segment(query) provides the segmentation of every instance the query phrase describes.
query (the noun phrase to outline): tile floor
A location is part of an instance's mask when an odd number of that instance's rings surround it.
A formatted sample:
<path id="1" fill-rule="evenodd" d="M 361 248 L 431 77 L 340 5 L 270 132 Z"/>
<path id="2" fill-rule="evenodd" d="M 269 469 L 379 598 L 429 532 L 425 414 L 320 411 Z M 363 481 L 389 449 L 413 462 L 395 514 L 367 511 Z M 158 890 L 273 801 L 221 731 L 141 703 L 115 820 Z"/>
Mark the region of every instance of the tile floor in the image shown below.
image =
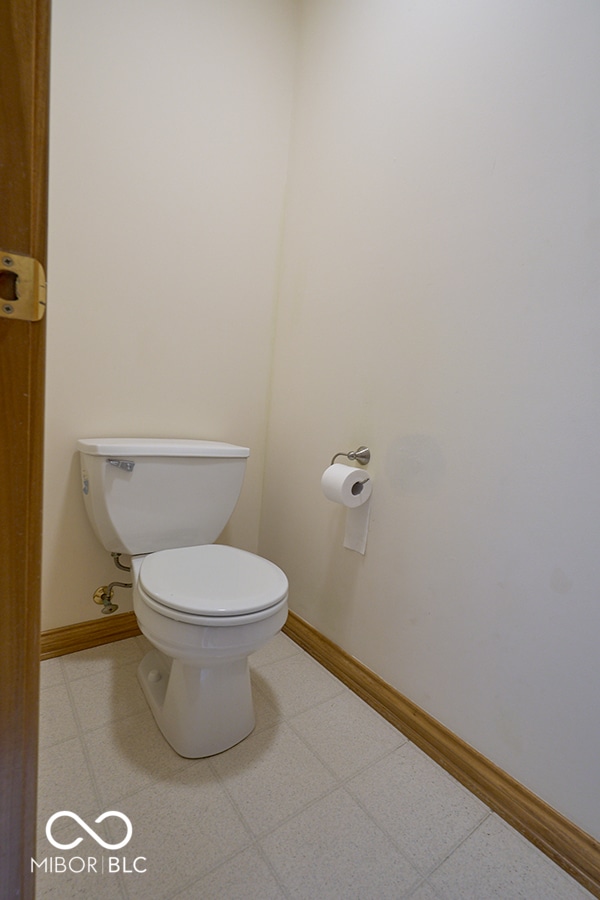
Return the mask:
<path id="1" fill-rule="evenodd" d="M 160 900 L 275 900 L 279 898 L 390 900 L 517 900 L 579 900 L 592 896 L 482 804 L 282 633 L 251 658 L 257 722 L 254 733 L 239 745 L 210 759 L 188 760 L 177 757 L 158 732 L 136 680 L 136 668 L 148 643 L 140 637 L 42 662 L 42 681 L 37 898 L 156 898 Z M 49 817 L 60 811 L 74 812 L 112 846 L 126 838 L 126 824 L 115 815 L 96 825 L 94 820 L 105 811 L 121 812 L 132 822 L 132 839 L 119 850 L 104 848 L 69 816 L 58 817 L 51 831 L 55 842 L 65 845 L 81 839 L 73 849 L 55 849 L 44 833 Z M 51 863 L 60 871 L 42 872 Z"/>

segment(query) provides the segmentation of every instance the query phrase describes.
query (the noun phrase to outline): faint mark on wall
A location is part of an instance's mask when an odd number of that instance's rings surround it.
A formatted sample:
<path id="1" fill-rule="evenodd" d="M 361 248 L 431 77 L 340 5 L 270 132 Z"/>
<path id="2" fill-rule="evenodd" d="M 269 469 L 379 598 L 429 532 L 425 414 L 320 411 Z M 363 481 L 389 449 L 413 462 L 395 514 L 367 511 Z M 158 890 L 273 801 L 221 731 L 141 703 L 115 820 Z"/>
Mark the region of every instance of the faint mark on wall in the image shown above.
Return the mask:
<path id="1" fill-rule="evenodd" d="M 402 436 L 391 444 L 387 454 L 385 466 L 386 476 L 391 487 L 402 494 L 417 494 L 432 493 L 439 489 L 444 477 L 445 467 L 442 451 L 436 440 L 430 435 L 415 434 Z"/>
<path id="2" fill-rule="evenodd" d="M 550 581 L 550 585 L 553 591 L 556 593 L 564 595 L 570 592 L 573 586 L 573 580 L 567 576 L 565 572 L 560 567 L 555 567 L 551 575 Z"/>

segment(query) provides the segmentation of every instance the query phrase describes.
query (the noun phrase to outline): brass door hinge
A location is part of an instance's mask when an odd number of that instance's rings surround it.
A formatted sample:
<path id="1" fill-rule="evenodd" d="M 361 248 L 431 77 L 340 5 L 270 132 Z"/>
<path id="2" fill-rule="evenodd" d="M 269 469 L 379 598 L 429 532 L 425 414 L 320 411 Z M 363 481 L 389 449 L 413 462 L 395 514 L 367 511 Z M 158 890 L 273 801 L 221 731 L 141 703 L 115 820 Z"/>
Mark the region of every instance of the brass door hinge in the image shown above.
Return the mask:
<path id="1" fill-rule="evenodd" d="M 46 280 L 43 266 L 34 258 L 0 250 L 0 317 L 6 319 L 10 318 L 34 322 L 41 319 L 44 314 L 46 303 Z"/>

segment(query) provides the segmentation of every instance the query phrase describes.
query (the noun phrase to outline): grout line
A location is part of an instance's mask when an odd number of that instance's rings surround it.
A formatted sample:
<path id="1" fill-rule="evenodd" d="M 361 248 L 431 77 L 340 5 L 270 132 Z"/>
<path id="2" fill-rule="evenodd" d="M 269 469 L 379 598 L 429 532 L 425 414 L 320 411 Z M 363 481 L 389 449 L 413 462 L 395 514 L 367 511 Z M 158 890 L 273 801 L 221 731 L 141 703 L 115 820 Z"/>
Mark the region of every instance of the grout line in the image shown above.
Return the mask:
<path id="1" fill-rule="evenodd" d="M 340 786 L 345 786 L 347 782 L 353 779 L 374 765 L 380 763 L 389 756 L 391 756 L 407 743 L 410 743 L 406 738 L 397 746 L 383 751 L 380 755 L 366 763 L 348 775 L 341 775 L 335 771 L 332 767 L 306 739 L 300 731 L 294 726 L 293 718 L 285 721 L 296 735 L 338 782 Z M 319 703 L 309 709 L 313 709 L 323 704 Z M 329 701 L 322 701 L 325 703 Z M 297 714 L 302 715 L 303 713 Z"/>
<path id="2" fill-rule="evenodd" d="M 422 869 L 411 857 L 407 856 L 407 852 L 401 844 L 387 830 L 382 824 L 375 819 L 368 809 L 364 807 L 361 801 L 348 785 L 347 790 L 352 798 L 363 811 L 387 836 L 397 848 L 424 879 L 437 870 L 437 868 L 451 856 L 453 852 L 478 829 L 487 819 L 492 813 L 486 806 L 486 811 L 482 816 L 481 820 L 476 823 L 470 830 L 468 834 L 460 839 L 458 841 L 447 854 L 441 862 L 435 864 L 432 868 Z M 419 747 L 407 740 L 406 743 L 391 751 L 374 764 L 378 764 L 388 757 L 393 755 L 400 749 L 408 745 L 419 751 Z M 353 775 L 345 779 L 345 785 L 356 777 Z M 362 772 L 367 771 L 371 767 L 370 765 L 363 768 Z M 427 757 L 427 761 L 432 762 Z"/>
<path id="3" fill-rule="evenodd" d="M 339 789 L 341 785 L 337 776 L 327 767 L 328 772 L 336 779 L 336 784 L 331 788 L 324 790 L 319 796 L 314 798 L 293 813 L 278 822 L 276 825 L 258 833 L 255 833 L 231 793 L 227 784 L 221 778 L 217 770 L 211 766 L 211 768 L 217 780 L 226 793 L 242 820 L 244 825 L 252 837 L 253 841 L 258 842 L 262 841 L 267 837 L 292 820 L 298 815 L 311 807 Z M 289 728 L 289 723 L 283 719 L 281 721 L 260 732 L 261 735 L 270 730 L 274 730 L 283 724 Z M 311 750 L 312 755 L 316 756 L 319 763 L 323 764 L 319 757 Z"/>
<path id="4" fill-rule="evenodd" d="M 438 863 L 426 873 L 426 877 L 429 877 L 435 873 L 462 845 L 472 837 L 475 832 L 485 824 L 493 815 L 492 811 L 490 809 L 487 814 L 471 829 L 469 833 L 454 846 L 452 848 L 440 862 Z"/>
<path id="5" fill-rule="evenodd" d="M 292 895 L 279 875 L 271 861 L 263 849 L 261 841 L 258 839 L 255 845 L 263 861 L 267 866 L 277 883 L 284 896 L 288 898 L 292 898 Z"/>
<path id="6" fill-rule="evenodd" d="M 174 900 L 195 886 L 200 884 L 203 879 L 229 865 L 233 862 L 240 856 L 249 851 L 254 851 L 258 853 L 263 861 L 267 866 L 285 897 L 291 896 L 286 888 L 282 883 L 270 863 L 263 852 L 258 839 L 255 839 L 245 847 L 236 850 L 207 869 L 199 878 L 195 878 L 178 888 L 173 894 L 169 894 L 165 900 Z"/>

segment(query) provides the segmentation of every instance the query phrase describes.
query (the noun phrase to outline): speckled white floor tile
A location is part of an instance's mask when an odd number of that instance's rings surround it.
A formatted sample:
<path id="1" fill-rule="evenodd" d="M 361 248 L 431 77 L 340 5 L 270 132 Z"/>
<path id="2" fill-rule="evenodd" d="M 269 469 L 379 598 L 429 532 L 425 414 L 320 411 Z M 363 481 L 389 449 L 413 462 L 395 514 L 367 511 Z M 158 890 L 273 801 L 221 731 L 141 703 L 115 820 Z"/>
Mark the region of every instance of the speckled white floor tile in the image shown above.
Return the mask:
<path id="1" fill-rule="evenodd" d="M 202 759 L 173 776 L 168 786 L 148 788 L 121 801 L 118 809 L 130 818 L 133 828 L 133 836 L 127 847 L 128 858 L 145 858 L 147 872 L 139 876 L 134 874 L 123 879 L 128 897 L 163 900 L 197 880 L 204 874 L 249 845 L 250 836 L 224 789 L 220 786 L 207 762 Z"/>
<path id="2" fill-rule="evenodd" d="M 443 900 L 438 893 L 436 893 L 430 885 L 424 882 L 417 887 L 415 891 L 409 894 L 408 900 Z"/>
<path id="3" fill-rule="evenodd" d="M 154 649 L 152 645 L 144 635 L 140 634 L 133 639 L 135 643 L 139 650 L 142 657 L 146 655 L 149 652 Z"/>
<path id="4" fill-rule="evenodd" d="M 64 667 L 66 679 L 71 680 L 92 676 L 99 676 L 122 665 L 139 661 L 142 657 L 142 651 L 136 639 L 133 638 L 119 641 L 76 652 L 68 656 L 68 663 L 66 657 L 61 658 L 68 664 Z"/>
<path id="5" fill-rule="evenodd" d="M 281 713 L 277 705 L 277 700 L 268 681 L 260 674 L 260 670 L 253 670 L 251 673 L 252 695 L 255 715 L 255 723 L 254 734 L 258 732 L 272 726 L 282 719 Z"/>
<path id="6" fill-rule="evenodd" d="M 40 732 L 39 737 L 41 751 L 45 748 L 77 736 L 78 730 L 69 692 L 65 684 L 59 683 L 40 692 L 40 709 L 39 718 Z"/>
<path id="7" fill-rule="evenodd" d="M 382 761 L 373 765 L 348 782 L 348 788 L 364 807 L 404 850 L 424 875 L 446 857 L 489 813 L 487 808 L 412 744 L 405 744 Z"/>
<path id="8" fill-rule="evenodd" d="M 296 813 L 313 800 L 335 787 L 336 781 L 318 758 L 284 722 L 252 736 L 224 753 L 211 758 L 210 763 L 254 833 L 258 835 L 274 827 Z"/>
<path id="9" fill-rule="evenodd" d="M 176 896 L 176 900 L 238 900 L 284 900 L 285 896 L 269 867 L 261 855 L 257 847 L 253 846 L 239 854 Z"/>
<path id="10" fill-rule="evenodd" d="M 69 809 L 81 815 L 87 812 L 97 810 L 97 796 L 81 740 L 76 738 L 43 749 L 39 761 L 38 815 L 40 820 L 46 821 L 49 816 L 60 810 Z"/>
<path id="11" fill-rule="evenodd" d="M 98 864 L 98 857 L 94 857 L 95 862 L 89 863 L 88 856 L 80 858 L 85 868 L 73 872 L 69 871 L 48 872 L 38 871 L 36 875 L 36 900 L 47 900 L 51 898 L 55 900 L 116 900 L 122 900 L 126 897 L 120 873 L 110 874 L 102 871 Z M 97 867 L 95 872 L 93 866 Z"/>
<path id="12" fill-rule="evenodd" d="M 444 900 L 480 900 L 484 897 L 488 900 L 517 900 L 580 900 L 591 895 L 570 878 L 549 859 L 496 816 L 490 815 L 485 821 L 428 879 Z"/>
<path id="13" fill-rule="evenodd" d="M 59 684 L 64 684 L 65 679 L 64 677 L 61 657 L 44 660 L 40 668 L 40 692 Z"/>
<path id="14" fill-rule="evenodd" d="M 180 757 L 165 740 L 155 723 L 150 710 L 146 709 L 135 715 L 108 724 L 87 734 L 85 742 L 92 769 L 103 803 L 108 807 L 115 804 L 123 798 L 152 785 L 156 787 L 169 782 L 174 773 L 190 765 L 191 761 Z"/>
<path id="15" fill-rule="evenodd" d="M 129 716 L 148 708 L 137 678 L 137 670 L 138 662 L 133 662 L 105 669 L 101 674 L 88 675 L 69 682 L 69 687 L 73 700 L 74 707 L 82 728 L 86 730 L 99 727 L 112 721 Z"/>
<path id="16" fill-rule="evenodd" d="M 406 738 L 356 696 L 346 691 L 332 699 L 316 706 L 290 720 L 290 724 L 329 767 L 340 777 L 344 778 L 354 774 L 406 742 Z"/>
<path id="17" fill-rule="evenodd" d="M 130 817 L 134 836 L 119 853 L 129 866 L 138 857 L 146 872 L 40 874 L 37 898 L 145 900 L 280 900 L 284 897 L 384 900 L 554 900 L 582 900 L 591 896 L 444 772 L 283 634 L 250 659 L 257 724 L 252 736 L 226 752 L 206 760 L 184 760 L 172 751 L 158 730 L 137 681 L 137 664 L 150 645 L 139 637 L 42 663 L 42 721 L 38 808 L 39 852 L 53 853 L 44 831 L 48 817 L 60 810 L 72 810 L 93 828 L 95 818 L 111 808 Z M 59 826 L 62 841 L 82 835 L 83 843 L 71 852 L 86 857 L 107 856 L 91 835 L 74 822 Z M 113 844 L 119 840 L 117 823 L 106 825 Z"/>
<path id="18" fill-rule="evenodd" d="M 280 632 L 257 651 L 250 655 L 249 660 L 251 669 L 255 669 L 272 662 L 302 653 L 302 649 L 288 637 Z"/>
<path id="19" fill-rule="evenodd" d="M 270 685 L 272 700 L 283 717 L 291 717 L 348 689 L 315 661 L 302 652 L 260 667 L 259 673 Z"/>
<path id="20" fill-rule="evenodd" d="M 343 789 L 339 789 L 311 806 L 262 840 L 262 846 L 290 896 L 299 900 L 370 898 L 381 900 L 397 900 L 405 895 L 421 880 L 416 870 L 388 837 Z"/>

